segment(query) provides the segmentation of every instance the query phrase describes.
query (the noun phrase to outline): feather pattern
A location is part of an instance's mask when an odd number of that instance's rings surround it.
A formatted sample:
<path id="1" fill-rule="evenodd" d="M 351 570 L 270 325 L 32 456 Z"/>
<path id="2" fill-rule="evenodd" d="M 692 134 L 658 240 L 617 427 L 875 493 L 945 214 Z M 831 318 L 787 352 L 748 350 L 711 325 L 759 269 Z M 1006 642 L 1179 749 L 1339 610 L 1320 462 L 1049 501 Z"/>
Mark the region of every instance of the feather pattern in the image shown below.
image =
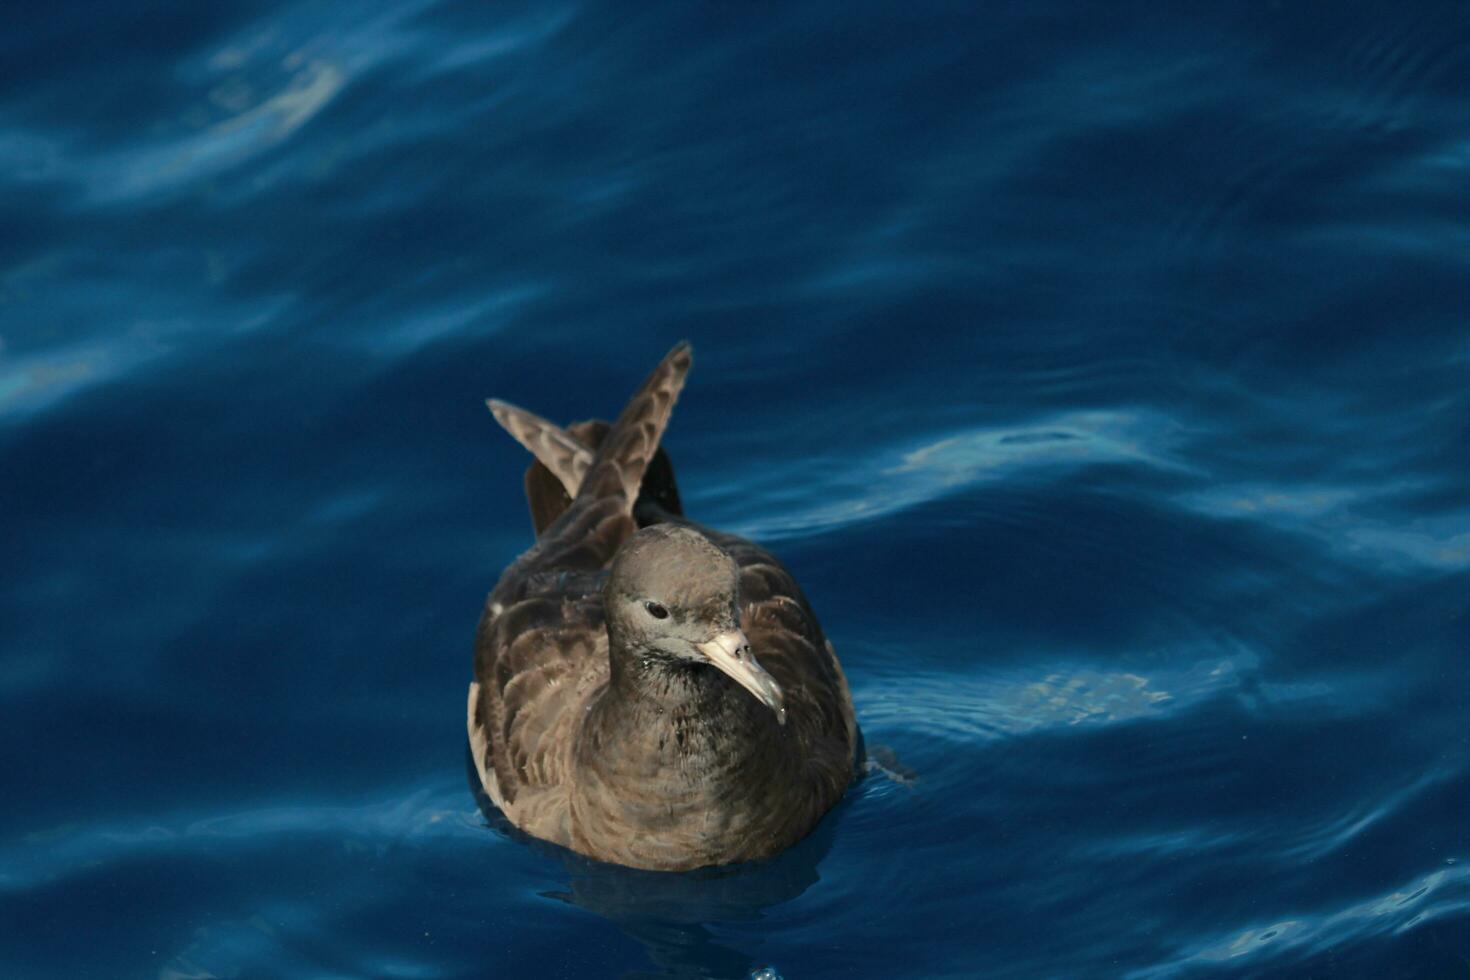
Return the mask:
<path id="1" fill-rule="evenodd" d="M 487 404 L 497 422 L 523 446 L 555 476 L 569 498 L 575 498 L 584 477 L 594 458 L 593 451 L 559 427 L 528 411 L 496 399 L 488 399 Z"/>
<path id="2" fill-rule="evenodd" d="M 467 724 L 476 767 L 490 799 L 522 830 L 598 859 L 644 868 L 680 869 L 769 856 L 804 836 L 840 797 L 854 775 L 860 736 L 843 671 L 798 583 L 774 556 L 749 540 L 696 525 L 663 506 L 644 481 L 692 360 L 688 345 L 678 345 L 657 367 L 613 424 L 583 423 L 566 430 L 504 403 L 491 403 L 498 421 L 534 454 L 571 500 L 532 508 L 541 534 L 534 546 L 507 569 L 487 600 L 476 636 L 475 680 L 470 687 Z M 640 660 L 611 640 L 609 578 L 614 560 L 642 524 L 696 532 L 732 565 L 738 584 L 738 621 L 755 659 L 784 693 L 786 722 L 723 674 L 706 667 L 666 666 L 640 674 Z"/>

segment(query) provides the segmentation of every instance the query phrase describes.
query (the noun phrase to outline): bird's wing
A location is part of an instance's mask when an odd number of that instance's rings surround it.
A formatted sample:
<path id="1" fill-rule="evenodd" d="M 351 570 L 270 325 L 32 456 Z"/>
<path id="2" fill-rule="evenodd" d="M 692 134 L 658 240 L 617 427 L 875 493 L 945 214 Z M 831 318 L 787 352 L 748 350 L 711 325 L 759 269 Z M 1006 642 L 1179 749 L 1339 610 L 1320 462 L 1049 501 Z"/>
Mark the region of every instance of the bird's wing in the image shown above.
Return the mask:
<path id="1" fill-rule="evenodd" d="M 543 533 L 535 546 L 508 567 L 487 601 L 477 634 L 475 680 L 478 705 L 471 705 L 468 720 L 472 746 L 480 745 L 477 761 L 487 790 L 517 826 L 553 840 L 558 836 L 530 826 L 525 811 L 564 783 L 582 704 L 607 680 L 607 640 L 600 595 L 604 569 L 635 528 L 632 512 L 643 474 L 654 454 L 692 360 L 689 345 L 680 343 L 659 363 L 609 430 L 590 460 L 569 506 Z M 576 472 L 578 441 L 550 433 L 555 427 L 529 414 L 506 411 L 502 421 L 521 440 L 554 455 L 567 474 Z"/>
<path id="2" fill-rule="evenodd" d="M 833 780 L 839 791 L 851 779 L 858 743 L 857 723 L 847 681 L 834 651 L 798 583 L 788 569 L 765 549 L 742 537 L 701 527 L 700 531 L 732 555 L 740 569 L 740 601 L 742 624 L 756 658 L 782 688 L 792 732 L 812 744 L 812 764 L 822 771 L 812 775 Z"/>

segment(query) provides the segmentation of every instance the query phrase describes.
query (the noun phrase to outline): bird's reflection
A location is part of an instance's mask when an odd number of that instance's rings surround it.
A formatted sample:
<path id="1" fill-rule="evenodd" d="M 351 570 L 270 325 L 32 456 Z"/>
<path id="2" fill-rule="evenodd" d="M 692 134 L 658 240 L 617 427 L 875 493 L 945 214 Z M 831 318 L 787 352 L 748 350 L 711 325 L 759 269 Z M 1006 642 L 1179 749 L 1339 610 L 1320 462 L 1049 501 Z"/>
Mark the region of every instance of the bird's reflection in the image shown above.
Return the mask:
<path id="1" fill-rule="evenodd" d="M 764 861 L 678 873 L 637 870 L 595 861 L 517 830 L 482 790 L 472 755 L 466 748 L 468 782 L 480 809 L 491 827 L 562 863 L 569 877 L 566 890 L 543 893 L 606 918 L 645 947 L 656 971 L 625 974 L 625 978 L 680 977 L 745 978 L 758 964 L 750 956 L 712 937 L 710 924 L 760 920 L 768 908 L 797 898 L 819 880 L 818 865 L 832 847 L 836 828 L 849 803 L 845 801 L 830 812 L 806 839 L 774 858 Z"/>

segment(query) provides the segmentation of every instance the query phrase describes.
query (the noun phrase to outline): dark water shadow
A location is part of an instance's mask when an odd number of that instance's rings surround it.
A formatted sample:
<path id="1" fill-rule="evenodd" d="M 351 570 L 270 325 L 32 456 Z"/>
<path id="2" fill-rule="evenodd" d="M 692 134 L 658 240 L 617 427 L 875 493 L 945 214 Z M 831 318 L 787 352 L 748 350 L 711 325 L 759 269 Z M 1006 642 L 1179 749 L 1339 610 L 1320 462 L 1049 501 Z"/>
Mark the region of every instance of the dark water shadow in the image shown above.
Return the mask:
<path id="1" fill-rule="evenodd" d="M 468 745 L 466 749 L 467 782 L 490 828 L 562 864 L 568 877 L 566 889 L 541 893 L 594 913 L 609 921 L 645 948 L 655 970 L 624 973 L 623 978 L 684 977 L 745 978 L 762 963 L 713 935 L 711 925 L 759 921 L 771 907 L 796 899 L 820 879 L 818 866 L 832 848 L 839 822 L 852 803 L 861 775 L 838 806 L 828 813 L 807 838 L 770 860 L 681 872 L 643 871 L 595 861 L 524 833 L 512 825 L 483 791 Z"/>

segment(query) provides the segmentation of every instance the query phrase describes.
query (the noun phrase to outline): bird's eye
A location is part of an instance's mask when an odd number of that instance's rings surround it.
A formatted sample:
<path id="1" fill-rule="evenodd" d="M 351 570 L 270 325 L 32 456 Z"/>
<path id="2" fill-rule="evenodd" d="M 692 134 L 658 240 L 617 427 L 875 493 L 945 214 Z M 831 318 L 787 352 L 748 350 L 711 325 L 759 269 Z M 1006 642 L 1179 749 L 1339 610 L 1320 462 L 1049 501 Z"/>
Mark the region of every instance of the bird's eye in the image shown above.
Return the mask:
<path id="1" fill-rule="evenodd" d="M 660 604 L 652 601 L 646 601 L 644 605 L 647 612 L 656 619 L 663 619 L 667 618 L 669 614 L 666 608 Z"/>

